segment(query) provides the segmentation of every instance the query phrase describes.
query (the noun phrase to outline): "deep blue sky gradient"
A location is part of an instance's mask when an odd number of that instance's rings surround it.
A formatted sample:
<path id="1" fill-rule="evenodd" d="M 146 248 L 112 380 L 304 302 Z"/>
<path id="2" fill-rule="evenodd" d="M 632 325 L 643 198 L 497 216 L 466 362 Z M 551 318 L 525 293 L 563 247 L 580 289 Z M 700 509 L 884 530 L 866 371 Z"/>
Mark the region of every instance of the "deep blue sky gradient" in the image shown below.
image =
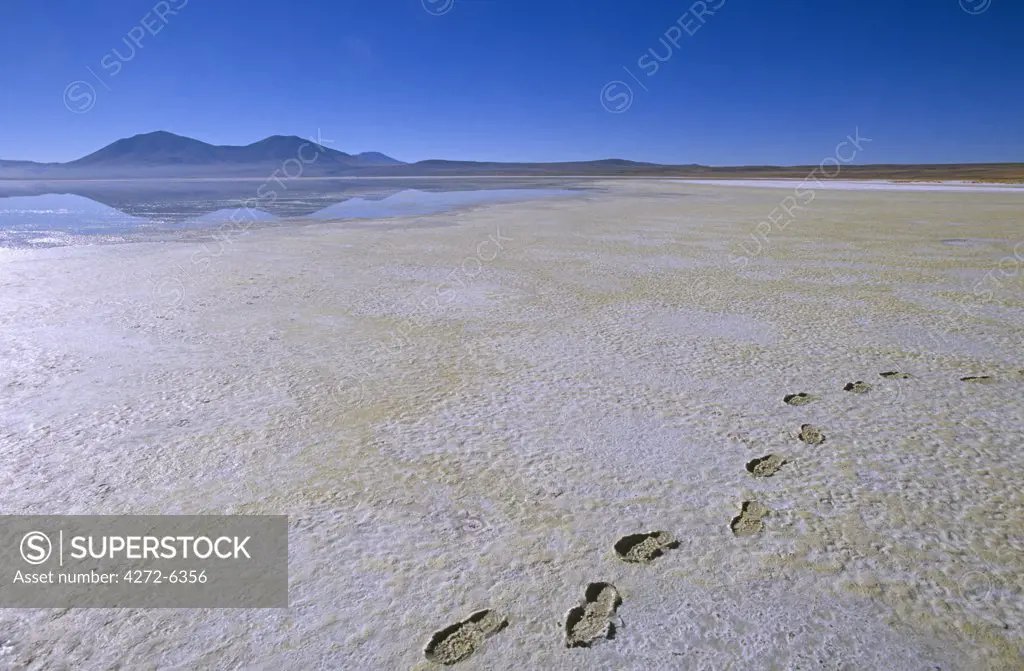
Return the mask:
<path id="1" fill-rule="evenodd" d="M 160 32 L 141 38 L 142 48 L 113 75 L 112 49 L 131 54 L 123 39 L 157 3 L 153 0 L 6 0 L 0 10 L 0 158 L 60 161 L 76 158 L 121 137 L 161 129 L 219 144 L 246 144 L 272 134 L 315 135 L 318 128 L 333 148 L 350 152 L 377 150 L 409 162 L 428 158 L 543 161 L 618 157 L 659 162 L 722 165 L 819 163 L 854 128 L 872 140 L 857 163 L 1024 161 L 1024 3 L 1019 0 L 962 0 L 970 9 L 992 4 L 976 16 L 964 11 L 959 0 L 727 0 L 693 36 L 685 34 L 653 77 L 636 64 L 649 48 L 668 53 L 660 39 L 692 3 L 655 0 L 458 0 L 445 15 L 431 15 L 418 0 L 166 0 L 171 7 L 188 3 L 164 23 L 148 19 Z M 632 85 L 635 96 L 627 112 L 612 115 L 601 106 L 601 87 L 618 78 Z M 95 88 L 95 105 L 85 113 L 71 113 L 65 105 L 64 91 L 76 79 Z M 436 9 L 449 0 L 423 0 Z M 645 92 L 622 67 L 643 81 Z"/>

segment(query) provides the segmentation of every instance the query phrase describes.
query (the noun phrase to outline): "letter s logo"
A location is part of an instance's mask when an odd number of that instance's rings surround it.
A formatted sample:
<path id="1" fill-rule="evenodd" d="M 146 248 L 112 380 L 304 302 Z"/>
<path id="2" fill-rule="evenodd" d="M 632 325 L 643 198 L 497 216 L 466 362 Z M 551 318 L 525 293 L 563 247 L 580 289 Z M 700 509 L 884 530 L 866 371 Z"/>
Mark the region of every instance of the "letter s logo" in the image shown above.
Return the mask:
<path id="1" fill-rule="evenodd" d="M 23 558 L 27 563 L 34 565 L 38 565 L 47 561 L 52 553 L 52 544 L 48 537 L 41 532 L 33 531 L 26 534 L 22 539 L 20 546 L 20 551 Z"/>

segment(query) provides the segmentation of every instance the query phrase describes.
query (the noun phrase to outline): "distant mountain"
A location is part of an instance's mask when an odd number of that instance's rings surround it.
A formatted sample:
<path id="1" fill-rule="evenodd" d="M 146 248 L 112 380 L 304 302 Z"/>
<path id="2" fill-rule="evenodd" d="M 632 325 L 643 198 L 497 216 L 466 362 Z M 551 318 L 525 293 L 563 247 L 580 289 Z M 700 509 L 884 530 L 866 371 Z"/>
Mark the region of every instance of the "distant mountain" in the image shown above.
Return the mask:
<path id="1" fill-rule="evenodd" d="M 300 158 L 304 164 L 348 168 L 382 165 L 402 165 L 402 162 L 377 152 L 364 153 L 355 156 L 326 147 L 317 146 L 313 141 L 299 137 L 275 135 L 245 146 L 213 145 L 164 131 L 158 131 L 119 140 L 89 155 L 66 164 L 70 166 L 108 167 L 132 165 L 155 166 L 208 166 L 213 165 L 234 166 L 280 164 L 291 159 Z"/>
<path id="2" fill-rule="evenodd" d="M 163 131 L 159 131 L 118 140 L 91 154 L 68 163 L 67 166 L 88 167 L 104 167 L 114 165 L 160 165 L 171 164 L 204 165 L 219 161 L 219 147 Z"/>
<path id="3" fill-rule="evenodd" d="M 355 155 L 355 157 L 361 166 L 378 166 L 407 165 L 405 163 L 379 152 L 365 152 Z"/>
<path id="4" fill-rule="evenodd" d="M 480 176 L 484 175 L 507 176 L 605 176 L 640 174 L 653 174 L 665 170 L 707 170 L 702 166 L 670 166 L 617 159 L 608 159 L 589 161 L 538 163 L 517 163 L 457 161 L 432 159 L 409 164 L 403 164 L 395 166 L 382 166 L 374 172 L 379 175 L 398 176 L 438 176 L 443 175 L 456 176 Z"/>
<path id="5" fill-rule="evenodd" d="M 710 167 L 696 164 L 666 165 L 611 159 L 589 161 L 538 163 L 516 163 L 433 160 L 405 163 L 378 152 L 369 152 L 353 155 L 327 147 L 320 147 L 301 137 L 275 135 L 245 146 L 214 145 L 164 131 L 157 131 L 119 140 L 91 154 L 67 163 L 39 163 L 28 161 L 0 161 L 0 180 L 157 179 L 205 178 L 212 179 L 255 178 L 269 179 L 283 173 L 289 177 L 455 177 L 511 176 L 534 177 L 567 176 L 642 176 L 688 178 L 805 178 L 817 170 L 817 166 L 760 166 Z M 840 179 L 916 179 L 1021 181 L 1024 177 L 1024 164 L 912 165 L 850 165 L 842 167 Z M 298 169 L 292 159 L 300 159 L 302 170 Z"/>
<path id="6" fill-rule="evenodd" d="M 654 170 L 666 167 L 617 159 L 582 162 L 545 163 L 512 163 L 429 160 L 408 164 L 379 152 L 367 152 L 353 155 L 327 147 L 320 147 L 301 137 L 275 135 L 245 146 L 215 145 L 164 131 L 157 131 L 118 140 L 84 157 L 65 163 L 37 163 L 29 161 L 0 161 L 0 179 L 35 179 L 208 178 L 269 177 L 276 170 L 284 170 L 294 175 L 298 167 L 284 165 L 291 159 L 303 159 L 301 176 L 308 177 L 353 176 L 399 176 L 562 175 L 566 174 L 595 175 L 629 174 Z"/>
<path id="7" fill-rule="evenodd" d="M 291 159 L 301 159 L 302 176 L 322 176 L 341 175 L 370 168 L 400 166 L 403 162 L 378 152 L 368 152 L 355 155 L 316 145 L 313 141 L 295 136 L 275 135 L 245 146 L 215 145 L 164 131 L 157 131 L 118 140 L 84 157 L 65 163 L 44 164 L 27 161 L 0 161 L 0 178 L 71 179 L 77 178 L 186 177 L 239 177 L 270 176 L 276 168 L 295 174 L 297 167 L 281 167 Z"/>

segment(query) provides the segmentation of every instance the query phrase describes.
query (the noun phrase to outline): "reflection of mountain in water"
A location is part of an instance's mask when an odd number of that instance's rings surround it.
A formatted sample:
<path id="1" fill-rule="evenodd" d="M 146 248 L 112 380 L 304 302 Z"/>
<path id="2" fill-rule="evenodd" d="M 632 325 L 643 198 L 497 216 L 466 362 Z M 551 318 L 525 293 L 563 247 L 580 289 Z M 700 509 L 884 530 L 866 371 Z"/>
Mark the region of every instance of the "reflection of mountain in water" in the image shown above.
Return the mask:
<path id="1" fill-rule="evenodd" d="M 69 194 L 48 194 L 44 195 L 14 196 L 0 198 L 0 248 L 15 247 L 59 246 L 71 244 L 85 236 L 94 241 L 104 238 L 117 241 L 127 231 L 140 233 L 153 226 L 148 219 L 130 216 L 114 208 L 81 196 Z"/>
<path id="2" fill-rule="evenodd" d="M 66 194 L 38 195 L 0 197 L 0 230 L 68 231 L 75 230 L 91 234 L 113 234 L 132 227 L 139 228 L 149 225 L 148 219 L 131 216 L 115 208 L 82 196 Z"/>
<path id="3" fill-rule="evenodd" d="M 0 182 L 0 211 L 13 211 L 27 203 L 22 197 L 50 195 L 77 196 L 118 211 L 138 224 L 181 226 L 193 221 L 208 222 L 228 220 L 234 212 L 246 207 L 260 211 L 270 216 L 255 215 L 257 219 L 337 218 L 375 216 L 365 205 L 369 202 L 377 202 L 410 190 L 434 194 L 480 191 L 507 192 L 514 199 L 516 190 L 523 190 L 522 197 L 528 197 L 531 190 L 574 187 L 563 180 L 541 179 L 424 179 L 296 180 L 279 182 L 258 180 L 137 182 L 127 181 L 68 182 Z M 438 211 L 459 205 L 461 198 L 448 199 L 447 206 L 427 195 L 418 202 L 416 196 L 401 195 L 396 204 L 400 210 L 407 200 L 409 212 Z M 85 212 L 82 200 L 67 211 Z M 354 199 L 347 207 L 336 207 Z"/>
<path id="4" fill-rule="evenodd" d="M 320 220 L 359 218 L 388 217 L 416 214 L 423 215 L 432 214 L 456 208 L 490 202 L 512 201 L 565 193 L 561 190 L 526 188 L 518 189 L 489 189 L 436 192 L 426 192 L 418 190 L 405 190 L 382 199 L 356 197 L 330 206 L 309 216 Z"/>

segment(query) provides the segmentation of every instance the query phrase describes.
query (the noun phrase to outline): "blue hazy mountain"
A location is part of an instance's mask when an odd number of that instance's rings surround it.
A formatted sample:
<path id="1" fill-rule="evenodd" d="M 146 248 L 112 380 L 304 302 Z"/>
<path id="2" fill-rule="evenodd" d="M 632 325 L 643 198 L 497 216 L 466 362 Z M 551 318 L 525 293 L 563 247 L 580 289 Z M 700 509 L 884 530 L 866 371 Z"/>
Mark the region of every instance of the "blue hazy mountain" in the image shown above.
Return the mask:
<path id="1" fill-rule="evenodd" d="M 157 131 L 118 140 L 84 157 L 65 163 L 38 163 L 30 161 L 0 161 L 0 180 L 45 180 L 158 178 L 169 179 L 192 178 L 269 178 L 283 173 L 290 177 L 440 177 L 509 176 L 532 177 L 557 176 L 621 176 L 638 175 L 683 177 L 764 178 L 806 178 L 816 166 L 758 166 L 710 167 L 697 164 L 664 165 L 617 159 L 569 162 L 517 163 L 459 161 L 435 159 L 406 163 L 378 152 L 349 154 L 300 137 L 275 135 L 244 146 L 214 145 L 164 131 Z M 1024 165 L 1018 164 L 912 165 L 850 165 L 843 168 L 843 178 L 1005 181 L 1020 181 Z"/>
<path id="2" fill-rule="evenodd" d="M 242 166 L 280 164 L 291 159 L 301 158 L 304 165 L 314 165 L 337 168 L 353 168 L 398 165 L 402 162 L 377 152 L 354 155 L 317 145 L 314 141 L 295 136 L 274 135 L 245 146 L 215 145 L 164 131 L 158 131 L 118 140 L 93 153 L 64 165 L 68 167 L 115 168 L 130 166 L 196 166 Z"/>
<path id="3" fill-rule="evenodd" d="M 611 174 L 632 169 L 656 166 L 617 159 L 569 163 L 507 163 L 431 160 L 408 164 L 379 152 L 349 154 L 300 137 L 275 135 L 244 146 L 215 145 L 164 131 L 157 131 L 118 140 L 88 155 L 66 163 L 37 163 L 29 161 L 0 161 L 0 179 L 57 179 L 110 178 L 267 177 L 277 169 L 285 169 L 293 176 L 299 169 L 297 164 L 283 165 L 293 159 L 302 159 L 301 175 L 305 177 L 438 175 L 495 173 L 544 174 L 552 173 Z"/>
<path id="4" fill-rule="evenodd" d="M 301 159 L 303 176 L 339 175 L 371 168 L 405 165 L 400 161 L 378 152 L 350 154 L 317 144 L 313 141 L 295 136 L 275 135 L 245 146 L 215 145 L 164 131 L 157 131 L 118 140 L 84 157 L 65 163 L 36 163 L 29 161 L 0 161 L 0 177 L 46 179 L 97 177 L 194 177 L 211 176 L 234 177 L 267 176 L 291 159 Z M 292 164 L 286 168 L 293 174 L 299 169 Z"/>

